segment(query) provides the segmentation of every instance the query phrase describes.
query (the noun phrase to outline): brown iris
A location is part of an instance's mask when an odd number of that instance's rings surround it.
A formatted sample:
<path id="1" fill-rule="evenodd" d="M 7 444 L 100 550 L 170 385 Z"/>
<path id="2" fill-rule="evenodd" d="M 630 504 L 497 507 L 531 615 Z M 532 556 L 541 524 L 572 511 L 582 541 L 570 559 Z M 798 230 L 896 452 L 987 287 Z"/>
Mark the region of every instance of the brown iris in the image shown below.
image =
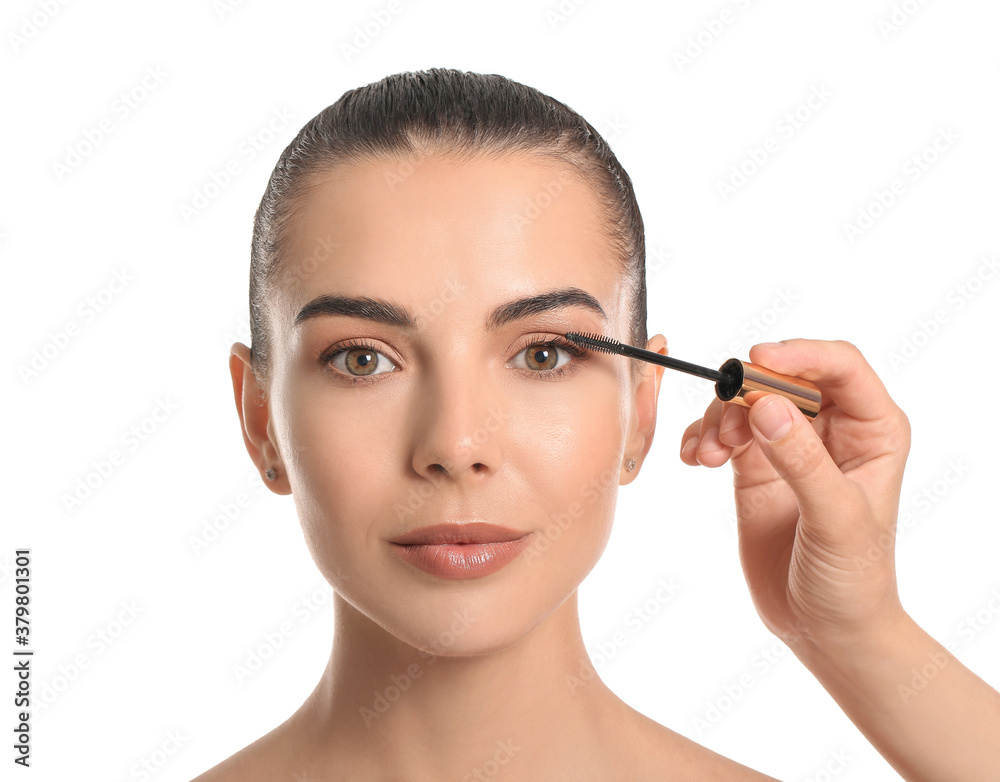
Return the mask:
<path id="1" fill-rule="evenodd" d="M 526 352 L 526 361 L 528 366 L 533 369 L 553 369 L 558 359 L 558 352 L 554 346 L 539 346 L 537 347 L 530 347 Z"/>
<path id="2" fill-rule="evenodd" d="M 357 348 L 346 351 L 345 357 L 345 365 L 350 373 L 362 376 L 372 374 L 378 365 L 378 355 L 376 352 L 366 348 Z"/>

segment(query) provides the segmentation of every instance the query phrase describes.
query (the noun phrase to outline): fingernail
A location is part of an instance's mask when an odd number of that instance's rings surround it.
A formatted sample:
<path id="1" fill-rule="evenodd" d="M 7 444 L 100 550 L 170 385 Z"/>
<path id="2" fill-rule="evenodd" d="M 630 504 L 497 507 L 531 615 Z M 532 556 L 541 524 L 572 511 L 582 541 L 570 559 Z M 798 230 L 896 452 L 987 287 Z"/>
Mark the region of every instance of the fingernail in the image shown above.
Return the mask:
<path id="1" fill-rule="evenodd" d="M 790 411 L 787 407 L 787 403 L 777 398 L 766 401 L 751 419 L 754 425 L 768 440 L 773 442 L 782 438 L 790 431 L 794 422 Z"/>
<path id="2" fill-rule="evenodd" d="M 687 440 L 682 447 L 681 452 L 681 457 L 684 458 L 690 456 L 695 450 L 699 441 L 699 437 L 696 434 Z"/>
<path id="3" fill-rule="evenodd" d="M 783 347 L 785 343 L 781 342 L 765 342 L 763 343 L 758 343 L 755 347 L 761 347 L 765 348 L 772 349 Z"/>

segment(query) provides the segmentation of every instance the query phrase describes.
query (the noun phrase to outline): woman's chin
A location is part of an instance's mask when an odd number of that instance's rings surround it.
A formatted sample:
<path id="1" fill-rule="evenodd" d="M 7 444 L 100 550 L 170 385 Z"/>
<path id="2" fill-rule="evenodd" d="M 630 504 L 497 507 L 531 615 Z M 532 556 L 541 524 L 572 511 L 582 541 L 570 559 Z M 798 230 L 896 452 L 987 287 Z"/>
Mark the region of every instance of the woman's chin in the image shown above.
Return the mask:
<path id="1" fill-rule="evenodd" d="M 460 658 L 485 656 L 506 650 L 521 641 L 541 622 L 543 617 L 538 617 L 538 622 L 532 622 L 530 612 L 523 611 L 528 606 L 521 605 L 517 611 L 507 604 L 492 611 L 483 606 L 477 609 L 457 607 L 441 613 L 422 611 L 417 616 L 397 617 L 393 625 L 383 624 L 384 628 L 394 636 L 418 650 L 421 657 Z"/>

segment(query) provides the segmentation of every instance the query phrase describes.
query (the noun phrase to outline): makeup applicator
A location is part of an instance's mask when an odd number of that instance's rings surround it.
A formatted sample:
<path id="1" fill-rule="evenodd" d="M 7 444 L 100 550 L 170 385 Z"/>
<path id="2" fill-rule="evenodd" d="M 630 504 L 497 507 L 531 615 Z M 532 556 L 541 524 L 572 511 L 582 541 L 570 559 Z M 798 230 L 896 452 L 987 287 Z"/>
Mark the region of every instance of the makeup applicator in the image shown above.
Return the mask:
<path id="1" fill-rule="evenodd" d="M 818 387 L 807 380 L 775 372 L 767 368 L 734 358 L 728 359 L 717 371 L 633 346 L 622 344 L 616 340 L 591 334 L 566 333 L 566 338 L 586 348 L 634 358 L 716 381 L 715 389 L 717 397 L 723 401 L 733 402 L 749 408 L 763 394 L 772 393 L 781 395 L 791 400 L 803 414 L 811 419 L 816 417 L 822 404 L 822 396 Z"/>

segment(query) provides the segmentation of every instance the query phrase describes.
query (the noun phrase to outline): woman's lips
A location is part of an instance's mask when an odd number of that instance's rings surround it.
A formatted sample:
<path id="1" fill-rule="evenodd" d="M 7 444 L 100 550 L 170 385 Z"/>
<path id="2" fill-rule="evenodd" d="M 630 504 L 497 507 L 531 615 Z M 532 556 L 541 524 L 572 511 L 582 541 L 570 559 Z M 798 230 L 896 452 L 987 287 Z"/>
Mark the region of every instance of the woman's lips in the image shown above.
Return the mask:
<path id="1" fill-rule="evenodd" d="M 450 579 L 467 579 L 485 576 L 497 571 L 516 558 L 526 546 L 531 533 L 525 533 L 481 522 L 460 524 L 446 524 L 422 528 L 398 537 L 390 542 L 394 551 L 405 561 L 434 576 Z"/>
<path id="2" fill-rule="evenodd" d="M 393 548 L 402 559 L 432 575 L 450 579 L 467 579 L 480 577 L 496 572 L 518 556 L 527 543 L 530 534 L 526 534 L 517 540 L 492 543 L 474 543 L 456 544 L 452 543 L 403 545 L 393 543 Z"/>

